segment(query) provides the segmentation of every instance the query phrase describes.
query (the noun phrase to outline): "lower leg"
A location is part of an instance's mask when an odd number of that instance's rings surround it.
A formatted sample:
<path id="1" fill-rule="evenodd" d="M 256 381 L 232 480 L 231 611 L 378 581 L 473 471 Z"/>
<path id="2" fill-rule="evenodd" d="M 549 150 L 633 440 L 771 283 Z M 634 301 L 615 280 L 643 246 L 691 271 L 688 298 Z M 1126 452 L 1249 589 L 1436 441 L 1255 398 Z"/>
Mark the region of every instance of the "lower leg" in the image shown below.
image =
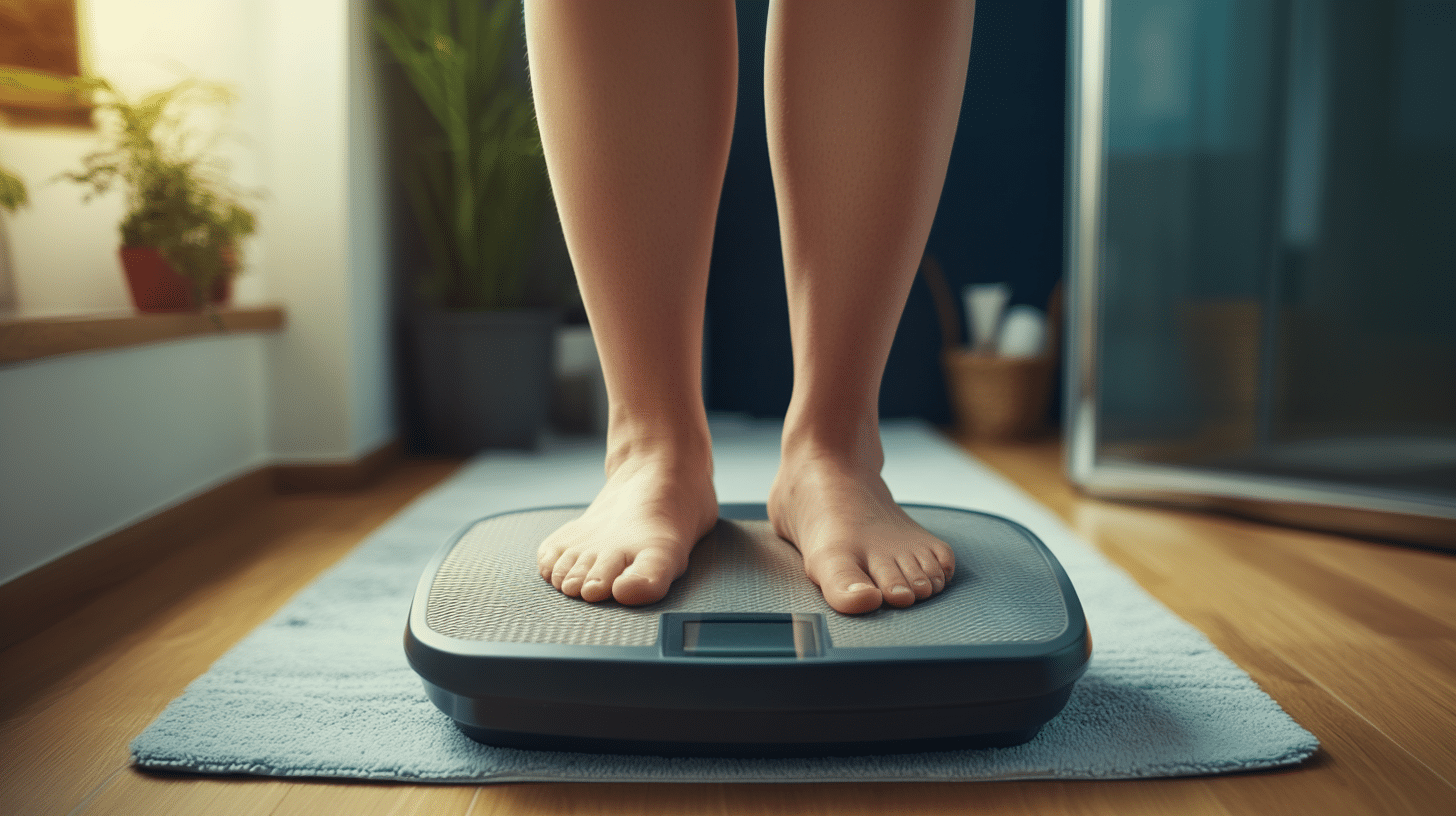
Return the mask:
<path id="1" fill-rule="evenodd" d="M 686 567 L 689 550 L 716 520 L 709 438 L 700 385 L 702 323 L 713 228 L 729 146 L 736 89 L 736 22 L 732 3 L 647 0 L 620 2 L 527 0 L 526 24 L 531 80 L 549 173 L 570 254 L 603 366 L 609 401 L 607 484 L 581 520 L 568 524 L 542 544 L 538 557 L 542 577 L 564 593 L 593 601 L 615 598 L 623 603 L 647 603 L 661 598 Z"/>
<path id="2" fill-rule="evenodd" d="M 782 465 L 770 496 L 770 511 L 777 530 L 803 552 L 806 570 L 833 607 L 843 612 L 865 612 L 886 603 L 905 607 L 942 589 L 954 565 L 950 549 L 910 520 L 894 502 L 879 473 L 884 460 L 878 432 L 878 394 L 882 373 L 940 196 L 960 108 L 969 53 L 973 4 L 962 0 L 904 3 L 863 0 L 835 4 L 830 13 L 815 3 L 776 0 L 771 8 L 766 77 L 767 117 L 786 268 L 795 370 L 794 391 L 785 421 Z"/>

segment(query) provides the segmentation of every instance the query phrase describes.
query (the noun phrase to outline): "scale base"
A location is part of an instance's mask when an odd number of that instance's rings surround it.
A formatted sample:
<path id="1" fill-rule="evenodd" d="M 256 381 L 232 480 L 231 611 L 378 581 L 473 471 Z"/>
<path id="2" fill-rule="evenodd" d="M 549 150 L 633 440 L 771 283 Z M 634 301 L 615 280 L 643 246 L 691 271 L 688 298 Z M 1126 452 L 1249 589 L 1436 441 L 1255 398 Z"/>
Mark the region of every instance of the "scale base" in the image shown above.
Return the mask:
<path id="1" fill-rule="evenodd" d="M 1090 656 L 1091 643 L 1079 601 L 1059 563 L 1032 532 L 1002 517 L 952 508 L 904 504 L 907 514 L 954 549 L 958 568 L 944 592 L 908 607 L 848 617 L 832 610 L 806 577 L 798 551 L 774 533 L 763 505 L 721 505 L 719 525 L 694 548 L 689 569 L 658 603 L 637 607 L 567 598 L 538 577 L 534 556 L 541 540 L 585 510 L 582 506 L 547 508 L 495 515 L 471 526 L 442 550 L 421 578 L 405 633 L 405 652 L 432 702 L 466 735 L 484 744 L 523 749 L 681 756 L 822 756 L 879 754 L 1011 746 L 1030 740 L 1063 709 Z"/>

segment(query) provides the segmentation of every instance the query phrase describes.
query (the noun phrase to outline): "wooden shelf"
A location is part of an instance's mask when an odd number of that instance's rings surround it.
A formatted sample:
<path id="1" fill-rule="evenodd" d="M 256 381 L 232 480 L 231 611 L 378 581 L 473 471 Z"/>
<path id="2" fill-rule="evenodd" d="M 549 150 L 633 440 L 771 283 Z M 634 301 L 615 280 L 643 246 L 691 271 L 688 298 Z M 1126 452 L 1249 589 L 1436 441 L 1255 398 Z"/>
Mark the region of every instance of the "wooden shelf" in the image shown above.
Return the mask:
<path id="1" fill-rule="evenodd" d="M 273 331 L 284 327 L 285 317 L 282 307 L 277 305 L 220 308 L 214 316 L 204 313 L 104 313 L 74 316 L 38 317 L 0 317 L 0 365 L 71 353 L 128 347 L 191 337 L 223 334 L 244 331 Z"/>

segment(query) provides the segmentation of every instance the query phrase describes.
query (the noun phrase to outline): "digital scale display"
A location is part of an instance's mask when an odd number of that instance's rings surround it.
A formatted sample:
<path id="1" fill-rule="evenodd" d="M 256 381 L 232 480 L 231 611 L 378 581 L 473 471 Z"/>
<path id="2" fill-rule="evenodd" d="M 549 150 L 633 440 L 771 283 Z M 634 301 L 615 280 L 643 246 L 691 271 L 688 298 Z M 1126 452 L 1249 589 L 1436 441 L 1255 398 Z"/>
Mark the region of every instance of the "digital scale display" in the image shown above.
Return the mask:
<path id="1" fill-rule="evenodd" d="M 673 615 L 677 620 L 666 622 L 667 631 L 682 638 L 669 637 L 668 652 L 693 657 L 778 657 L 789 658 L 818 656 L 821 652 L 816 616 L 797 614 L 766 614 L 751 616 L 719 615 Z"/>

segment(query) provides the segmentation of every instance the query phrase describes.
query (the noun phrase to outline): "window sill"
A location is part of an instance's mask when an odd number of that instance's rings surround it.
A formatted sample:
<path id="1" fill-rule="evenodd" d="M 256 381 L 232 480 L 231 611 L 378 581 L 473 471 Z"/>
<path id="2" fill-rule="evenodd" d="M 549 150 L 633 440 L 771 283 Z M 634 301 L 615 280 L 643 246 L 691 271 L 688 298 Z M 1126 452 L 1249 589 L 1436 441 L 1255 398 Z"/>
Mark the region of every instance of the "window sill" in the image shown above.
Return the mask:
<path id="1" fill-rule="evenodd" d="M 151 313 L 119 312 L 66 316 L 32 317 L 0 317 L 0 365 L 80 352 L 130 347 L 187 338 L 241 332 L 275 331 L 283 327 L 286 317 L 281 306 L 274 305 L 220 308 L 217 312 L 221 327 L 209 315 L 202 313 Z"/>

